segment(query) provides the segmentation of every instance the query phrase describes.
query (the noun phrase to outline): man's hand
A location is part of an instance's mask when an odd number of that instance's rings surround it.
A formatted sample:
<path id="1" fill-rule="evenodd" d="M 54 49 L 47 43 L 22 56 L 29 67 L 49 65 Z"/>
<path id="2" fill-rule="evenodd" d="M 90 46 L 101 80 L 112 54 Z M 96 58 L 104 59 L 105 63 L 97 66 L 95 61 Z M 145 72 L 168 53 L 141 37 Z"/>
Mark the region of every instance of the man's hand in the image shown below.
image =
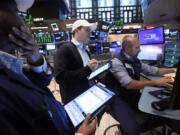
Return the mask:
<path id="1" fill-rule="evenodd" d="M 177 72 L 177 68 L 172 68 L 174 74 L 175 73 Z"/>
<path id="2" fill-rule="evenodd" d="M 88 62 L 88 67 L 93 71 L 97 68 L 98 64 L 98 61 L 94 59 L 90 60 Z"/>
<path id="3" fill-rule="evenodd" d="M 90 115 L 89 113 L 86 117 L 85 121 L 83 123 L 79 128 L 77 131 L 77 133 L 80 133 L 84 135 L 94 135 L 95 134 L 96 126 L 96 119 L 94 119 L 91 123 L 90 120 Z"/>
<path id="4" fill-rule="evenodd" d="M 173 87 L 173 85 L 171 85 L 175 82 L 170 78 L 172 77 L 165 77 L 155 80 L 154 81 L 154 82 L 156 86 L 164 86 Z"/>
<path id="5" fill-rule="evenodd" d="M 19 29 L 15 27 L 12 28 L 12 34 L 9 34 L 9 38 L 12 43 L 11 42 L 12 47 L 25 55 L 26 58 L 27 56 L 28 63 L 34 65 L 39 65 L 43 64 L 43 60 L 41 54 L 39 53 L 39 49 L 37 44 L 35 42 L 31 35 L 31 34 L 26 27 L 22 26 L 21 27 L 20 29 Z"/>

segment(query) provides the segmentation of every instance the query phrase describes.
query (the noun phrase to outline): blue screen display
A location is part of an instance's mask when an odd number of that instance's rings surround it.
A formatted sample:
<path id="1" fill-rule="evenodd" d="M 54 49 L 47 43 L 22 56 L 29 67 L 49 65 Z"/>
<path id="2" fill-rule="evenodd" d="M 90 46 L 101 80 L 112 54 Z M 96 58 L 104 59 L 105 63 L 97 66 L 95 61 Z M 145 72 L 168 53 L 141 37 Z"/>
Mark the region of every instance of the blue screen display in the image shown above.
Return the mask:
<path id="1" fill-rule="evenodd" d="M 164 43 L 164 40 L 163 27 L 160 27 L 151 29 L 145 30 L 143 30 L 138 32 L 139 42 L 141 45 L 146 44 L 160 44 Z"/>
<path id="2" fill-rule="evenodd" d="M 112 42 L 110 48 L 114 48 L 119 47 L 121 46 L 121 42 L 117 41 L 118 42 Z"/>
<path id="3" fill-rule="evenodd" d="M 106 32 L 100 32 L 99 36 L 99 40 L 103 41 L 107 41 L 108 33 Z"/>

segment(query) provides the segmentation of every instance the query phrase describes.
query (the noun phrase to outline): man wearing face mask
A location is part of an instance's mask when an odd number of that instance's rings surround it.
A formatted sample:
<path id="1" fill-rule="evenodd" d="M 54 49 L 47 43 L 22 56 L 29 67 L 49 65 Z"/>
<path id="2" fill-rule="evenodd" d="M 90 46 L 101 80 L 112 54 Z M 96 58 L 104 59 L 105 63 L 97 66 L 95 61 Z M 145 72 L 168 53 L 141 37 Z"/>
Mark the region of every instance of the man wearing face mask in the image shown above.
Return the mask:
<path id="1" fill-rule="evenodd" d="M 73 36 L 72 41 L 61 46 L 58 50 L 55 57 L 54 66 L 55 74 L 55 78 L 57 82 L 60 86 L 60 90 L 63 103 L 67 103 L 68 102 L 82 93 L 89 88 L 89 86 L 94 82 L 88 82 L 87 77 L 92 71 L 96 69 L 97 65 L 97 61 L 94 59 L 90 59 L 90 56 L 87 51 L 85 46 L 88 42 L 90 38 L 91 31 L 95 30 L 97 26 L 96 24 L 90 24 L 88 21 L 84 20 L 78 20 L 76 21 L 75 21 L 72 27 Z"/>
<path id="2" fill-rule="evenodd" d="M 32 38 L 30 33 L 27 29 L 22 19 L 17 14 L 18 10 L 26 10 L 33 5 L 34 0 L 0 0 L 0 56 L 0 130 L 1 134 L 6 135 L 73 135 L 74 133 L 69 120 L 63 107 L 54 97 L 50 91 L 46 86 L 48 85 L 52 78 L 52 68 L 47 64 L 45 59 L 39 52 L 38 46 Z M 88 115 L 83 123 L 77 131 L 76 131 L 78 135 L 82 134 L 85 135 L 93 135 L 95 131 L 96 123 L 94 119 L 91 123 L 89 120 L 91 115 Z M 10 54 L 14 49 L 24 54 L 27 59 L 28 67 L 24 67 L 22 61 Z"/>

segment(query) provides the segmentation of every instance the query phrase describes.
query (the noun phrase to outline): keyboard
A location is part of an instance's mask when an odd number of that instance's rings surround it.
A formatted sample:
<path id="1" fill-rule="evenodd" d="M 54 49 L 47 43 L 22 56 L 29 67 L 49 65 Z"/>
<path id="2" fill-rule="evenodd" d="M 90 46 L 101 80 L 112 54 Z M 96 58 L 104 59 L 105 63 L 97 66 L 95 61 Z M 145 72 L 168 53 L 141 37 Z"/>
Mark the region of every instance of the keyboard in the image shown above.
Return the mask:
<path id="1" fill-rule="evenodd" d="M 167 73 L 169 74 L 165 74 L 162 76 L 168 77 L 175 78 L 176 74 L 177 73 Z"/>

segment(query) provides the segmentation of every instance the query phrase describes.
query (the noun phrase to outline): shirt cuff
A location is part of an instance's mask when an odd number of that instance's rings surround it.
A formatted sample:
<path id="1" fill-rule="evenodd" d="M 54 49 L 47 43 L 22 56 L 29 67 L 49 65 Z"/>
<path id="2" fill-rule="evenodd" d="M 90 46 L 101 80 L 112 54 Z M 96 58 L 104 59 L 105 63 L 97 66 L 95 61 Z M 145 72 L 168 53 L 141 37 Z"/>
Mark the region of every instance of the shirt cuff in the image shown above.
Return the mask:
<path id="1" fill-rule="evenodd" d="M 46 60 L 44 56 L 42 56 L 43 58 L 43 65 L 38 66 L 34 66 L 30 65 L 30 67 L 33 71 L 37 73 L 46 72 L 47 70 L 47 64 Z"/>
<path id="2" fill-rule="evenodd" d="M 75 133 L 75 135 L 84 135 L 81 133 Z"/>

